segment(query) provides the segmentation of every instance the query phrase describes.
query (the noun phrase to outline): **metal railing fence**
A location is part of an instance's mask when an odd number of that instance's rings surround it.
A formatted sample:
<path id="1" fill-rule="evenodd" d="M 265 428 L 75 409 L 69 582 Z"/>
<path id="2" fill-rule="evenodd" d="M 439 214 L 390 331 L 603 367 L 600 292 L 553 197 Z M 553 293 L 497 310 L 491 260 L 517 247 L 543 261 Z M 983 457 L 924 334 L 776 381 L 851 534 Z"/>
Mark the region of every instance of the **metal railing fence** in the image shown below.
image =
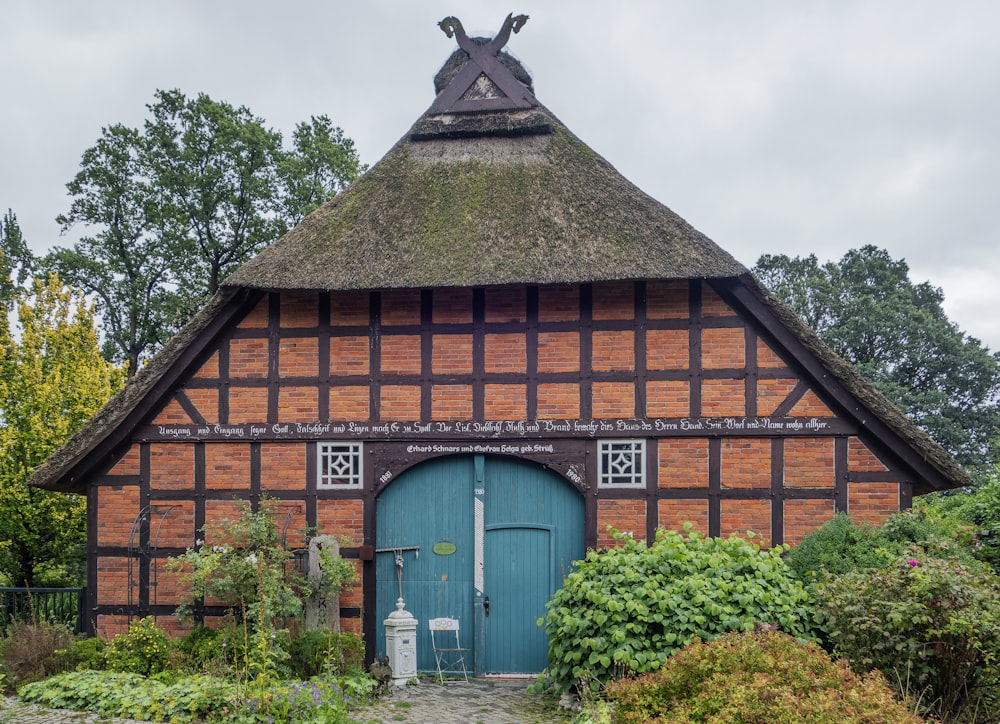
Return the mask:
<path id="1" fill-rule="evenodd" d="M 52 623 L 62 623 L 75 633 L 83 633 L 85 629 L 84 607 L 85 603 L 85 588 L 8 588 L 0 587 L 0 631 L 5 631 L 13 621 L 46 621 Z"/>

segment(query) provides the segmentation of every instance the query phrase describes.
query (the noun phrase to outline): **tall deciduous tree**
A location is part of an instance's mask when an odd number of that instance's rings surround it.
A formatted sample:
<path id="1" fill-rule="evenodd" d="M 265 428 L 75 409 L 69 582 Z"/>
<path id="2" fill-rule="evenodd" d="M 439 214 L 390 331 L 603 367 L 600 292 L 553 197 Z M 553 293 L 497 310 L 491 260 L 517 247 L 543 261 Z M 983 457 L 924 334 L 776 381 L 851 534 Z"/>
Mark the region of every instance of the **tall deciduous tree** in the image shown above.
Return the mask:
<path id="1" fill-rule="evenodd" d="M 67 186 L 73 201 L 69 212 L 57 218 L 65 231 L 80 223 L 96 230 L 71 248 L 58 249 L 46 259 L 47 266 L 95 296 L 114 351 L 110 358 L 128 361 L 130 374 L 220 285 L 225 276 L 354 179 L 362 169 L 352 141 L 324 115 L 296 126 L 290 150 L 283 150 L 281 134 L 270 129 L 246 108 L 215 101 L 203 94 L 190 99 L 178 90 L 159 91 L 148 108 L 150 114 L 141 131 L 118 125 L 104 129 L 96 145 L 84 153 L 80 172 Z"/>
<path id="2" fill-rule="evenodd" d="M 196 298 L 216 291 L 226 274 L 272 241 L 282 228 L 275 209 L 280 190 L 276 171 L 281 149 L 281 134 L 269 129 L 246 108 L 214 101 L 202 93 L 190 100 L 177 90 L 156 92 L 157 102 L 149 107 L 153 118 L 146 123 L 145 135 L 149 143 L 149 159 L 158 192 L 176 277 L 184 293 Z"/>
<path id="3" fill-rule="evenodd" d="M 943 312 L 943 292 L 927 282 L 913 284 L 906 261 L 893 259 L 888 252 L 870 245 L 846 253 L 840 261 L 820 264 L 815 256 L 789 258 L 784 255 L 763 255 L 753 270 L 762 282 L 797 311 L 835 351 L 850 362 L 881 392 L 888 396 L 975 475 L 988 473 L 997 456 L 1000 431 L 1000 357 L 960 330 Z"/>
<path id="4" fill-rule="evenodd" d="M 134 129 L 118 124 L 103 129 L 96 144 L 84 152 L 80 171 L 67 187 L 74 200 L 68 213 L 56 218 L 64 232 L 80 222 L 96 229 L 94 236 L 85 236 L 71 248 L 56 247 L 45 260 L 47 267 L 78 288 L 94 295 L 104 328 L 107 358 L 126 361 L 129 375 L 135 374 L 144 353 L 163 342 L 169 334 L 179 301 L 171 283 L 168 248 L 161 237 L 164 222 L 149 165 L 146 139 Z"/>
<path id="5" fill-rule="evenodd" d="M 18 305 L 18 328 L 11 331 L 5 314 L 0 321 L 0 572 L 14 585 L 82 584 L 85 536 L 85 501 L 78 496 L 51 492 L 25 486 L 28 474 L 87 420 L 122 385 L 124 373 L 101 356 L 92 311 L 80 293 L 67 288 L 54 275 L 45 280 L 36 278 L 31 295 L 23 295 Z"/>

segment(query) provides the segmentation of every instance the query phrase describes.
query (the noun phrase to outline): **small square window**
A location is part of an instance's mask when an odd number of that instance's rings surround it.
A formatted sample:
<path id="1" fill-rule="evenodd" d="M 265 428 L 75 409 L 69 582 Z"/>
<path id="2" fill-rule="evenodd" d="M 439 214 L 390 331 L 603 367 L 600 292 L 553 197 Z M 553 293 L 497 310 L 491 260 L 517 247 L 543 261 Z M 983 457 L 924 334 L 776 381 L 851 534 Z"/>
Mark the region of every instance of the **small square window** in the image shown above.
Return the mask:
<path id="1" fill-rule="evenodd" d="M 641 488 L 646 486 L 645 465 L 645 440 L 639 439 L 631 440 L 599 440 L 600 469 L 599 480 L 599 487 L 614 488 Z"/>
<path id="2" fill-rule="evenodd" d="M 326 488 L 363 487 L 363 470 L 362 443 L 331 443 L 318 443 L 318 488 L 322 489 Z"/>

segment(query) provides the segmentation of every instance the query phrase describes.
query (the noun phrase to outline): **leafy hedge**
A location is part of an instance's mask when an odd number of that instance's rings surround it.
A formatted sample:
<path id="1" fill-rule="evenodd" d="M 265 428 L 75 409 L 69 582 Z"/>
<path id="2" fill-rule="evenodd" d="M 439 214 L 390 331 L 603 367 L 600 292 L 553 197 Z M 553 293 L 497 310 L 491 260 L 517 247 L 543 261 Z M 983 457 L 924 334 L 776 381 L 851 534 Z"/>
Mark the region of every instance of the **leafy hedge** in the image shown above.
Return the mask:
<path id="1" fill-rule="evenodd" d="M 917 724 L 922 720 L 896 699 L 879 672 L 862 676 L 853 673 L 843 661 L 835 662 L 815 644 L 804 644 L 783 633 L 752 633 L 732 632 L 709 643 L 695 642 L 672 656 L 661 670 L 632 679 L 622 679 L 607 685 L 604 693 L 613 703 L 613 721 L 623 724 L 661 723 L 736 722 L 778 724 Z"/>
<path id="2" fill-rule="evenodd" d="M 562 690 L 568 690 L 585 680 L 595 691 L 603 683 L 622 675 L 653 671 L 694 638 L 711 639 L 731 630 L 750 630 L 759 622 L 772 623 L 795 636 L 810 637 L 809 594 L 790 573 L 781 555 L 786 550 L 782 545 L 766 551 L 741 538 L 707 538 L 687 528 L 687 535 L 660 529 L 650 547 L 623 534 L 614 534 L 619 545 L 604 552 L 591 551 L 548 602 L 548 614 L 539 621 L 549 636 L 547 680 Z"/>
<path id="3" fill-rule="evenodd" d="M 1000 699 L 995 685 L 1000 676 L 1000 580 L 982 564 L 970 566 L 958 558 L 945 559 L 914 554 L 886 568 L 857 571 L 840 576 L 828 576 L 815 584 L 816 618 L 833 653 L 847 658 L 856 672 L 879 668 L 899 691 L 919 699 L 926 710 L 949 721 L 972 712 L 996 712 Z"/>

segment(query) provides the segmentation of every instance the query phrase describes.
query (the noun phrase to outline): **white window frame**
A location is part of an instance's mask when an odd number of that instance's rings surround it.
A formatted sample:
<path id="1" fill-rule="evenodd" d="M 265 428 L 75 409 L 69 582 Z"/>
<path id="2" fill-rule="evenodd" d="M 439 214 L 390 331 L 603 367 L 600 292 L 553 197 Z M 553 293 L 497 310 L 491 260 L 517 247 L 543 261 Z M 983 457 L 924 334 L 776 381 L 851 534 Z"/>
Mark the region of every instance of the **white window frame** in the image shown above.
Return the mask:
<path id="1" fill-rule="evenodd" d="M 364 468 L 363 443 L 347 441 L 329 441 L 317 443 L 317 488 L 322 490 L 327 489 L 362 489 L 364 480 Z M 338 466 L 338 470 L 330 471 L 331 466 L 334 462 Z"/>
<path id="2" fill-rule="evenodd" d="M 646 463 L 646 439 L 606 439 L 598 441 L 598 458 L 599 462 L 598 487 L 606 489 L 638 489 L 647 487 Z M 625 463 L 631 469 L 617 472 L 611 468 Z M 612 455 L 619 456 L 617 460 L 613 459 Z M 622 483 L 621 478 L 628 478 Z M 627 463 L 630 456 L 631 464 Z"/>

